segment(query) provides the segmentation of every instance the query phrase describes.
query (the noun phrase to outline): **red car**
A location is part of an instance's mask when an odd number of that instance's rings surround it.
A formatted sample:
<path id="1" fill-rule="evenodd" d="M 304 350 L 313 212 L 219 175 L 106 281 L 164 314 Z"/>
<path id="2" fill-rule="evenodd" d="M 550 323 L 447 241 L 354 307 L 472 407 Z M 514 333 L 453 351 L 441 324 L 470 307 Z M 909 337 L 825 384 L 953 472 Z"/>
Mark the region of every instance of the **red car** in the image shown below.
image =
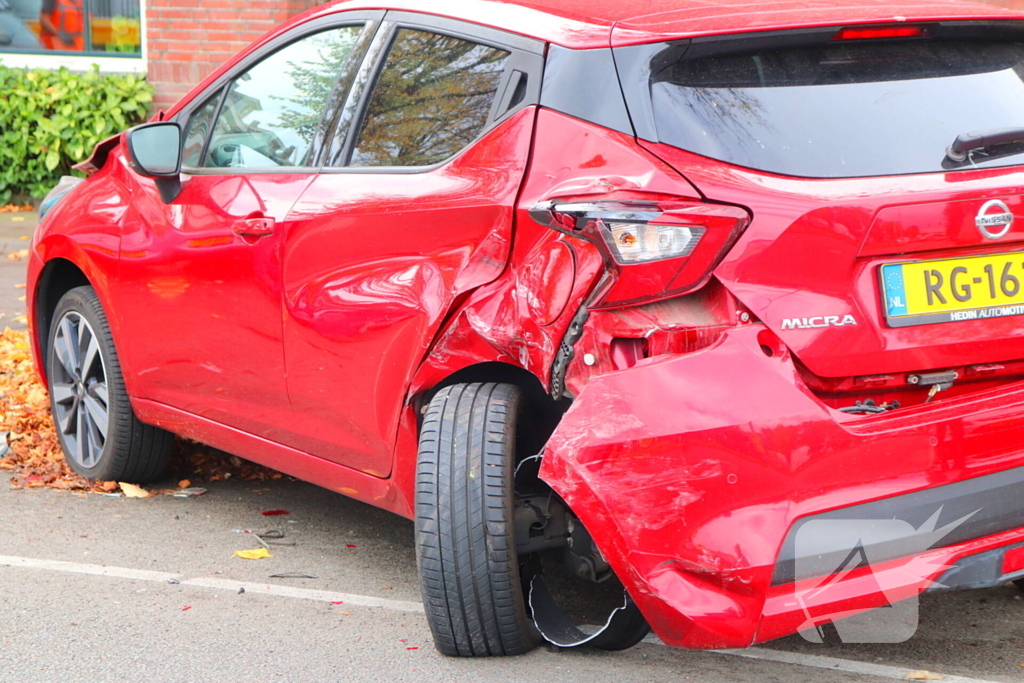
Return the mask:
<path id="1" fill-rule="evenodd" d="M 50 197 L 32 244 L 28 293 L 34 346 L 68 461 L 86 477 L 143 482 L 160 476 L 174 432 L 413 519 L 427 616 L 439 650 L 448 655 L 516 655 L 542 641 L 624 649 L 652 630 L 669 646 L 742 648 L 917 595 L 926 589 L 991 586 L 1024 574 L 1024 14 L 972 2 L 812 2 L 553 0 L 436 2 L 340 2 L 308 12 L 245 50 L 154 121 L 106 141 L 80 167 L 89 178 Z"/>

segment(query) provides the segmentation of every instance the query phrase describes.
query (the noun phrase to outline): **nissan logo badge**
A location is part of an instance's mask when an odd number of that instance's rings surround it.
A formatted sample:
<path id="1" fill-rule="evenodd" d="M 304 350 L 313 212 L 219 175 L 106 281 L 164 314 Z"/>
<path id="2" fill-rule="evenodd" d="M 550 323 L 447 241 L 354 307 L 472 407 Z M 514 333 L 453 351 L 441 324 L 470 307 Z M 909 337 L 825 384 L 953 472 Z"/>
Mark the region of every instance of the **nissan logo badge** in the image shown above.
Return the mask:
<path id="1" fill-rule="evenodd" d="M 993 240 L 1001 238 L 1007 234 L 1012 226 L 1014 217 L 1008 206 L 1002 200 L 990 200 L 983 205 L 976 216 L 975 223 L 979 231 L 983 237 Z"/>

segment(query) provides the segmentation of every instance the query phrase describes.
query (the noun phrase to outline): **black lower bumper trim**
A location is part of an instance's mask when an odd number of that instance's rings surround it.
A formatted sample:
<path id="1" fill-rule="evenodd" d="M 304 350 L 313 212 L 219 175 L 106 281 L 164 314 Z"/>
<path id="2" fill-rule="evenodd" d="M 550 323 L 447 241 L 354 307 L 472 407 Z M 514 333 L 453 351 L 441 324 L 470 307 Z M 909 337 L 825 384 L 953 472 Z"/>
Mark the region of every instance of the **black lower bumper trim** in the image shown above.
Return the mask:
<path id="1" fill-rule="evenodd" d="M 842 569 L 855 550 L 871 564 L 915 555 L 930 549 L 951 546 L 1024 526 L 1024 467 L 810 516 L 797 521 L 789 531 L 777 561 L 772 584 L 779 585 L 817 576 L 829 576 Z"/>

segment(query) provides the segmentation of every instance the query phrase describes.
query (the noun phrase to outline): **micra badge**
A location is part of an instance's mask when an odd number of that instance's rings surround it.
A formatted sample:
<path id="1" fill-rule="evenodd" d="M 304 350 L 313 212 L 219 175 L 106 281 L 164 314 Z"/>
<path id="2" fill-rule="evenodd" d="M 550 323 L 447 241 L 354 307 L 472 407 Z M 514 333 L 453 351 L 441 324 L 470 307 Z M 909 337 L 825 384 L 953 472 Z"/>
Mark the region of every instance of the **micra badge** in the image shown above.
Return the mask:
<path id="1" fill-rule="evenodd" d="M 855 319 L 852 315 L 847 315 L 843 316 L 821 316 L 806 318 L 791 318 L 782 320 L 782 330 L 797 329 L 811 329 L 833 327 L 854 326 L 858 325 Z"/>

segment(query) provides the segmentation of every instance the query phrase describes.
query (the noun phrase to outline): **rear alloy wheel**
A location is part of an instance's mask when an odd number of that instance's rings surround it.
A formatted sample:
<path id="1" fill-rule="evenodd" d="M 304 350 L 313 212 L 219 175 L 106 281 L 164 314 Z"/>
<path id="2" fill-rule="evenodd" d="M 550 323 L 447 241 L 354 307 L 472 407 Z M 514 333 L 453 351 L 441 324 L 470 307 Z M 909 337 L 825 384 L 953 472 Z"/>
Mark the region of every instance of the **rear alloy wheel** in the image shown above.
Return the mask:
<path id="1" fill-rule="evenodd" d="M 517 445 L 537 440 L 531 430 L 535 421 L 520 418 L 526 406 L 519 388 L 511 384 L 476 383 L 452 385 L 439 391 L 429 403 L 421 427 L 416 487 L 417 555 L 426 614 L 439 652 L 451 656 L 497 656 L 523 654 L 545 639 L 563 648 L 586 644 L 608 650 L 626 649 L 643 638 L 650 630 L 638 609 L 615 579 L 584 528 L 551 490 L 535 477 L 540 457 L 517 451 Z M 593 605 L 596 584 L 579 578 L 589 575 L 611 594 L 612 606 L 582 623 L 603 624 L 603 628 L 580 630 L 559 604 L 558 590 L 568 585 L 568 594 L 583 594 L 585 605 Z M 545 566 L 554 584 L 545 581 Z"/>
<path id="2" fill-rule="evenodd" d="M 135 416 L 129 401 L 106 316 L 92 287 L 78 287 L 67 292 L 58 303 L 50 331 L 46 364 L 52 413 L 59 440 L 69 465 L 76 473 L 93 480 L 145 483 L 159 477 L 165 468 L 173 442 L 173 436 L 164 430 L 142 423 Z"/>

